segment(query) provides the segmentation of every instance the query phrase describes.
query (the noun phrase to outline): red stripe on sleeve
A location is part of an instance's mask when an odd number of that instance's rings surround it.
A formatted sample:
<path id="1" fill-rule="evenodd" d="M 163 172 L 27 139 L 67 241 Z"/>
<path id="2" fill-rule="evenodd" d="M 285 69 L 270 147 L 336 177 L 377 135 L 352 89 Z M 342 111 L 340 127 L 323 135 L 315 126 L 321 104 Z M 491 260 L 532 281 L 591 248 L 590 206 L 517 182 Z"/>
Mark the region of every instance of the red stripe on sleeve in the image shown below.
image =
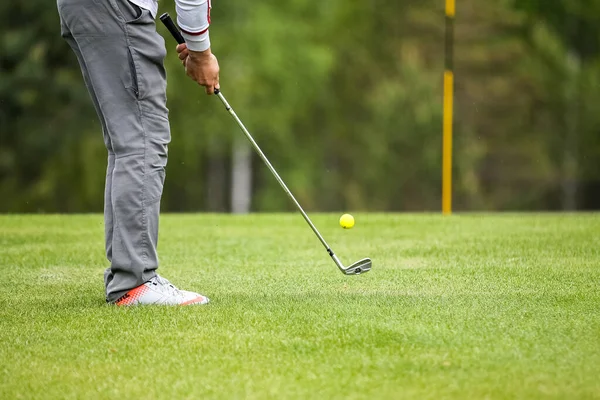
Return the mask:
<path id="1" fill-rule="evenodd" d="M 211 0 L 206 1 L 208 2 L 207 13 L 207 19 L 209 24 L 211 23 L 211 19 L 210 15 L 211 9 Z"/>
<path id="2" fill-rule="evenodd" d="M 188 35 L 195 36 L 199 36 L 205 33 L 209 30 L 208 26 L 207 28 L 199 32 L 190 32 L 183 29 L 181 29 L 182 32 Z"/>

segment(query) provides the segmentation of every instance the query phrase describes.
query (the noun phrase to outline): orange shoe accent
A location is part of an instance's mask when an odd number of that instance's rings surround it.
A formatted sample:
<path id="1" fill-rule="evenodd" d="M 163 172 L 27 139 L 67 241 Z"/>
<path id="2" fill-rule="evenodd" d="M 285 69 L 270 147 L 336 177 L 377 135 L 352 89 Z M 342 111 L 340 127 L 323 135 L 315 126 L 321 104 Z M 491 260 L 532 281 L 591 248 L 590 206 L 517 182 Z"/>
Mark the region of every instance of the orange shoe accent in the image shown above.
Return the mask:
<path id="1" fill-rule="evenodd" d="M 180 304 L 182 306 L 184 306 L 199 303 L 203 302 L 206 299 L 202 296 L 200 296 L 196 298 Z"/>
<path id="2" fill-rule="evenodd" d="M 144 284 L 143 284 L 129 291 L 118 300 L 114 303 L 118 306 L 125 306 L 134 304 L 141 296 L 149 290 Z"/>

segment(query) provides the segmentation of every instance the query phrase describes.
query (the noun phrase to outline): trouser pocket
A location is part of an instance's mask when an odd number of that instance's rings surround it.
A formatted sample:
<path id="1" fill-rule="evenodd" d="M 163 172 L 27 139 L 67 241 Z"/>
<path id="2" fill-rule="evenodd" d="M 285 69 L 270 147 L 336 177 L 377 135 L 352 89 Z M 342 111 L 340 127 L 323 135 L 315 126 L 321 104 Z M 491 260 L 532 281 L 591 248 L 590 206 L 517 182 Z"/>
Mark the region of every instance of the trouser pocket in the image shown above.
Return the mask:
<path id="1" fill-rule="evenodd" d="M 127 46 L 128 62 L 131 78 L 131 82 L 128 88 L 132 90 L 137 98 L 141 97 L 140 96 L 140 88 L 138 76 L 139 76 L 135 60 L 135 50 L 131 46 Z"/>
<path id="2" fill-rule="evenodd" d="M 127 0 L 109 0 L 111 5 L 121 20 L 126 23 L 134 23 L 139 20 L 143 18 L 145 13 L 148 13 L 148 11 L 131 2 Z"/>

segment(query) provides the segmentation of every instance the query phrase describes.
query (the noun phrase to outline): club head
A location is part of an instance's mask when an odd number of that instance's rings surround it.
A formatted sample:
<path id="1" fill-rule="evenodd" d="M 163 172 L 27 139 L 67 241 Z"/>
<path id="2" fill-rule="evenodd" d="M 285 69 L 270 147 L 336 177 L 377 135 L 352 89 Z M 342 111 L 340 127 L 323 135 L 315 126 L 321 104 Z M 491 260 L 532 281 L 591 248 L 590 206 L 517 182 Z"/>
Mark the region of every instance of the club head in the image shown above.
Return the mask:
<path id="1" fill-rule="evenodd" d="M 370 271 L 372 267 L 372 263 L 371 259 L 367 258 L 365 258 L 354 263 L 348 267 L 343 270 L 343 272 L 347 275 L 356 275 Z"/>

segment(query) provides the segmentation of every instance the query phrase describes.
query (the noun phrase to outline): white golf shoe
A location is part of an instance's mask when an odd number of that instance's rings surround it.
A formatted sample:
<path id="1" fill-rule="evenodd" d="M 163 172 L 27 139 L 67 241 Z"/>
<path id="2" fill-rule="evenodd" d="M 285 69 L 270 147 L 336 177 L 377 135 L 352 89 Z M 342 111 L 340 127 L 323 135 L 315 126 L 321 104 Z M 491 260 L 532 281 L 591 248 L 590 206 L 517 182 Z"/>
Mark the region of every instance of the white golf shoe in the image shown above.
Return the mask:
<path id="1" fill-rule="evenodd" d="M 203 305 L 209 302 L 208 298 L 197 293 L 178 289 L 166 279 L 157 275 L 145 283 L 129 291 L 114 303 L 118 306 L 147 305 L 178 305 L 182 306 L 189 305 Z"/>

